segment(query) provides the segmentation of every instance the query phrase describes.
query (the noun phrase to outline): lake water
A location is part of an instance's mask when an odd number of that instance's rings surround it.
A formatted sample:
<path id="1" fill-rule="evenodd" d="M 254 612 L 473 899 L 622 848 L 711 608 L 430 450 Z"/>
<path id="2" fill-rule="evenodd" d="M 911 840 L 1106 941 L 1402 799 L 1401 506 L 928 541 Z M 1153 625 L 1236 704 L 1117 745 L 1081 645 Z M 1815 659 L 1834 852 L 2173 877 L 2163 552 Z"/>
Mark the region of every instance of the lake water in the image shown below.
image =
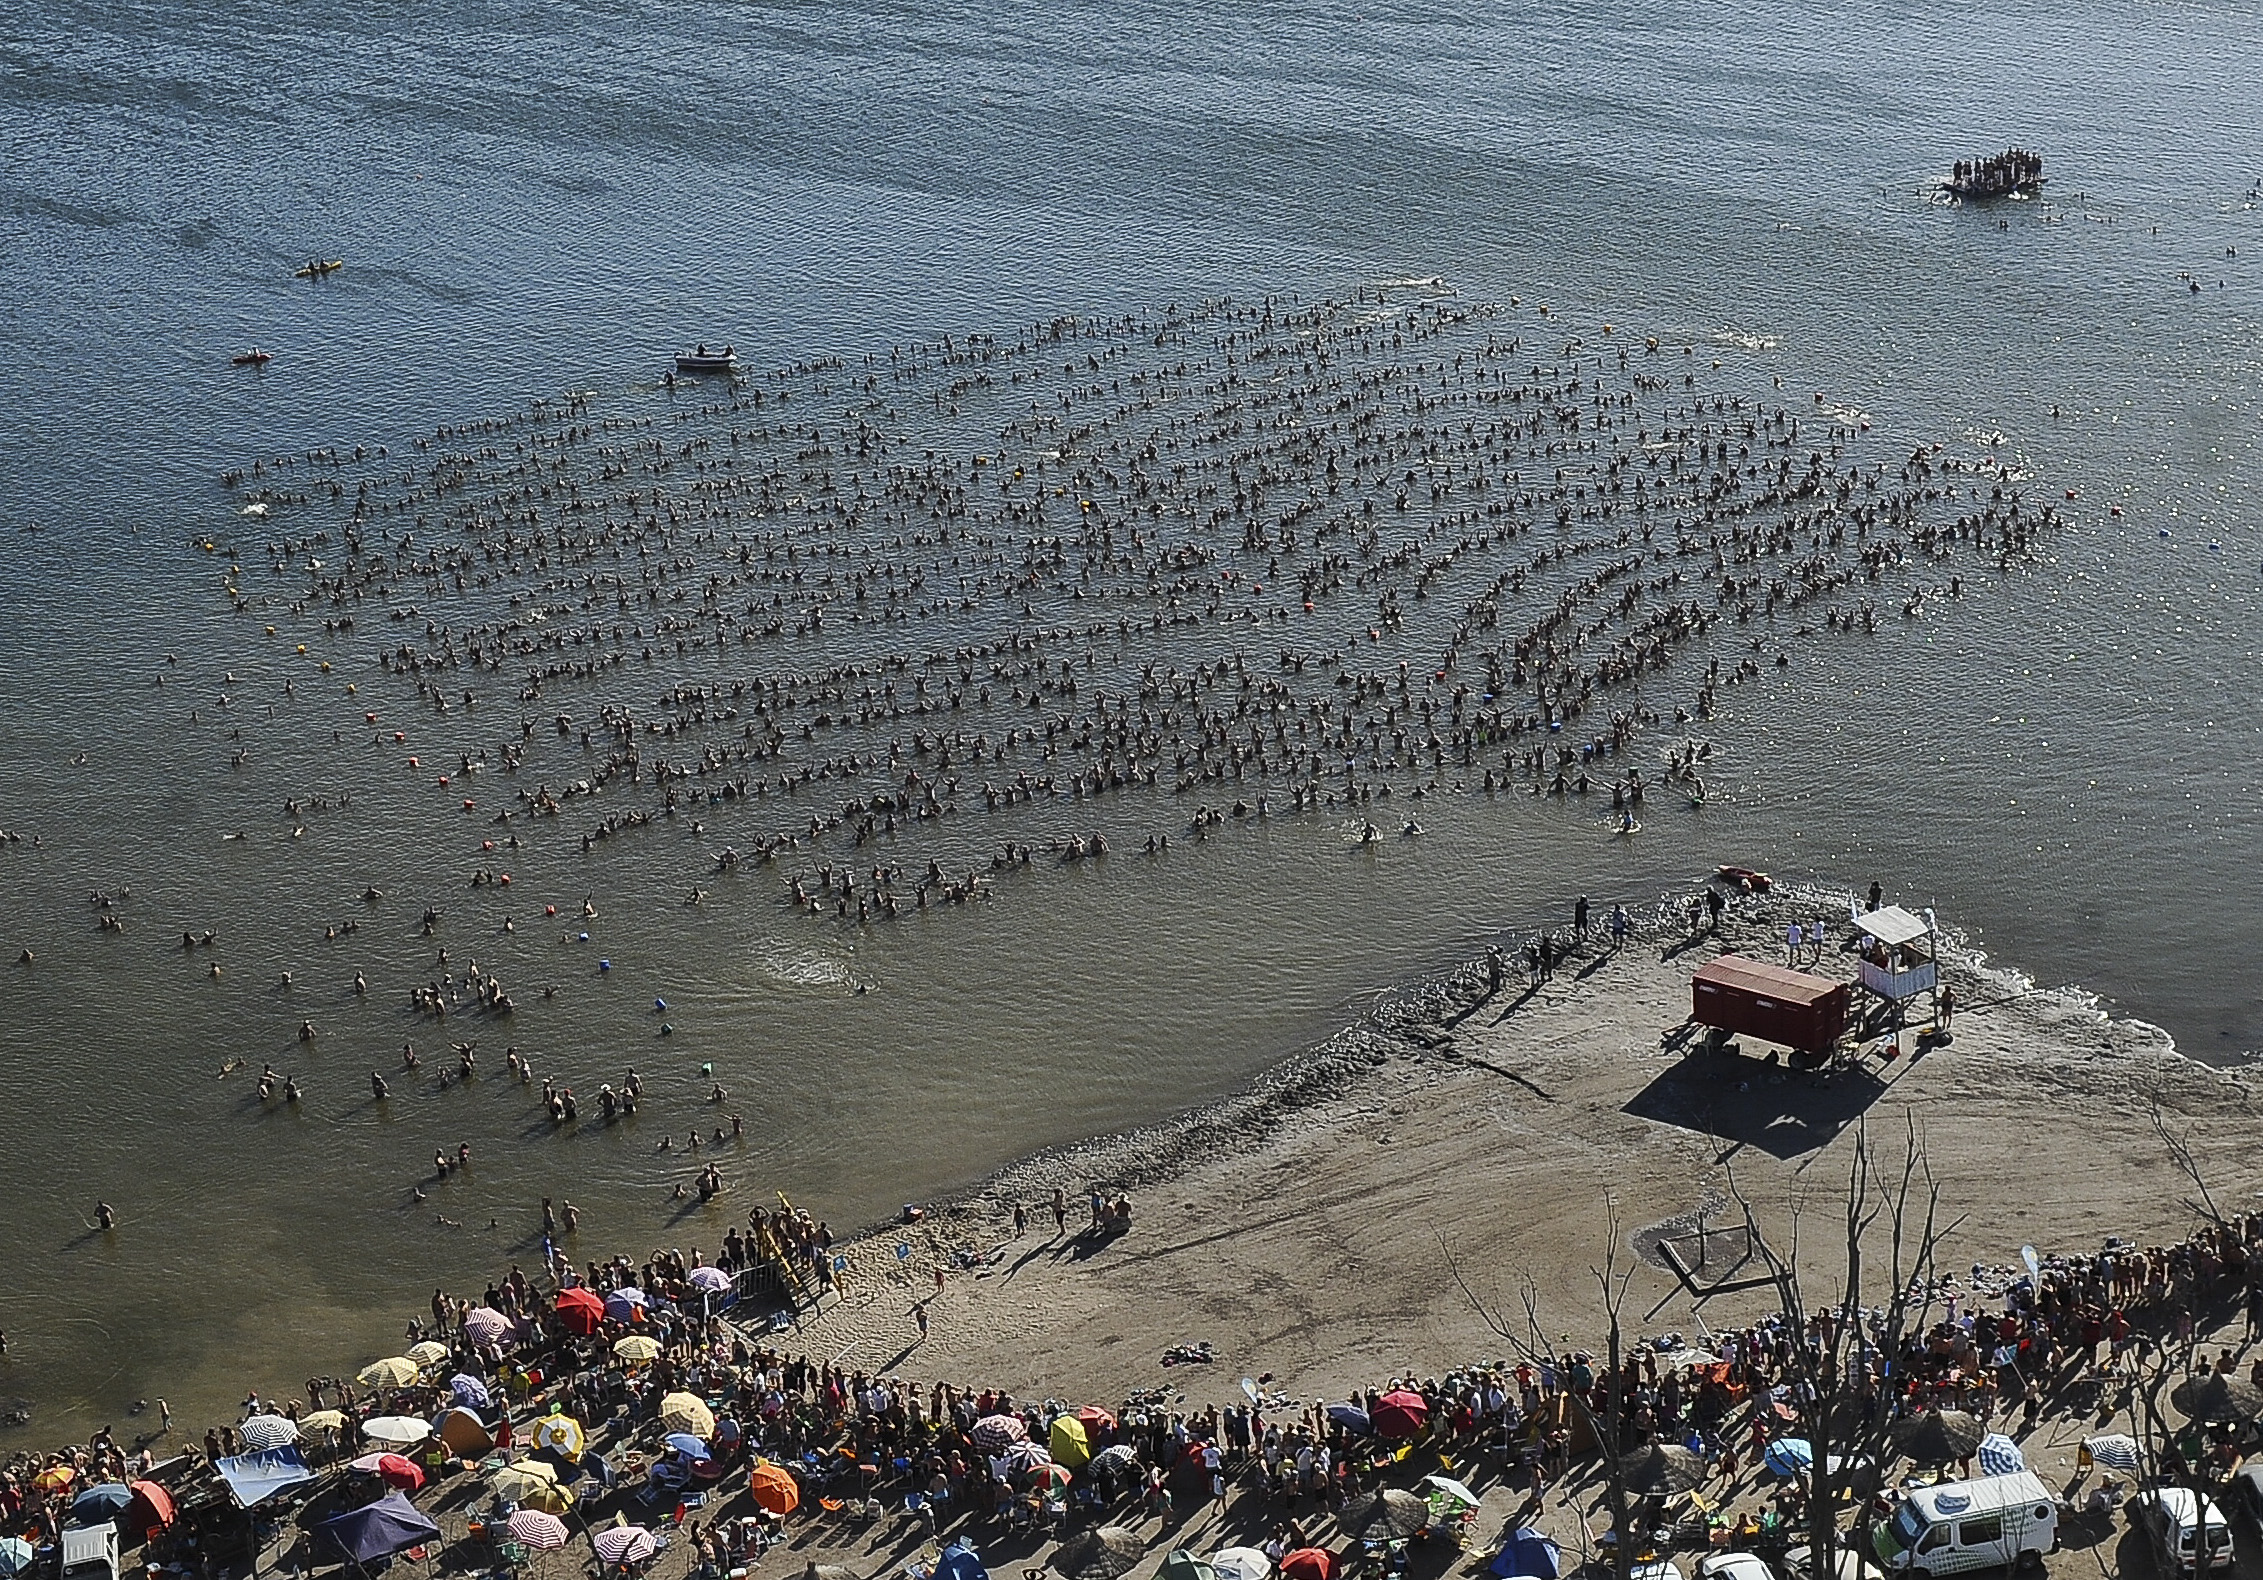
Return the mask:
<path id="1" fill-rule="evenodd" d="M 434 1284 L 474 1289 L 531 1245 L 535 1201 L 571 1196 L 594 1248 L 718 1241 L 724 1219 L 673 1202 L 651 1135 L 712 1119 L 711 1078 L 747 1117 L 727 1203 L 779 1188 L 843 1226 L 979 1177 L 1015 1156 L 1224 1093 L 1400 980 L 1563 912 L 1572 893 L 1650 898 L 1723 861 L 1890 886 L 2047 982 L 2081 982 L 2216 1061 L 2263 1043 L 2257 859 L 2263 510 L 2258 508 L 2263 17 L 2230 3 L 1768 8 L 1739 4 L 1478 7 L 375 5 L 336 15 L 247 3 L 0 7 L 0 823 L 0 956 L 0 1069 L 1 1392 L 45 1441 L 163 1393 L 194 1424 L 242 1396 L 387 1354 Z M 219 472 L 314 446 L 386 445 L 579 390 L 619 412 L 664 410 L 653 379 L 691 338 L 732 339 L 751 369 L 1226 295 L 1329 297 L 1435 276 L 1467 303 L 1548 302 L 1565 334 L 1651 334 L 1722 360 L 1722 386 L 1870 416 L 1878 445 L 1947 444 L 2011 461 L 2070 517 L 2039 564 L 1867 637 L 1819 642 L 1724 701 L 1706 804 L 1612 841 L 1591 811 L 1551 801 L 1433 798 L 1424 837 L 1352 856 L 1339 818 L 1274 818 L 1171 853 L 1015 878 L 999 903 L 844 930 L 759 898 L 686 908 L 697 853 L 653 843 L 589 858 L 562 836 L 512 854 L 518 906 L 593 898 L 603 983 L 544 926 L 496 936 L 503 898 L 464 890 L 468 830 L 331 727 L 416 698 L 373 660 L 398 634 L 378 621 L 330 644 L 328 678 L 229 606 L 206 534 L 255 542 Z M 480 1038 L 482 1079 L 369 1101 L 366 1072 L 474 1032 L 417 1022 L 400 997 L 433 958 L 414 908 L 430 896 L 465 951 L 507 978 L 573 985 Z M 641 1070 L 646 1127 L 553 1129 L 499 1067 L 506 1039 L 584 1085 Z M 2046 153 L 2052 200 L 1973 211 L 1926 200 L 1949 160 L 2017 143 Z M 262 1106 L 246 1079 L 264 1061 L 300 1075 L 305 1103 Z M 478 1163 L 416 1204 L 409 1187 L 461 1140 Z M 321 940 L 369 884 L 390 901 L 343 945 Z M 245 743 L 185 713 L 234 686 Z M 1120 836 L 1184 817 L 1130 797 L 1108 813 Z M 126 934 L 98 933 L 89 895 L 125 887 Z M 284 799 L 348 794 L 289 839 Z M 1023 840 L 1086 827 L 1082 814 L 1023 819 Z M 328 281 L 291 277 L 308 258 L 343 257 Z M 289 675 L 311 700 L 265 718 Z"/>

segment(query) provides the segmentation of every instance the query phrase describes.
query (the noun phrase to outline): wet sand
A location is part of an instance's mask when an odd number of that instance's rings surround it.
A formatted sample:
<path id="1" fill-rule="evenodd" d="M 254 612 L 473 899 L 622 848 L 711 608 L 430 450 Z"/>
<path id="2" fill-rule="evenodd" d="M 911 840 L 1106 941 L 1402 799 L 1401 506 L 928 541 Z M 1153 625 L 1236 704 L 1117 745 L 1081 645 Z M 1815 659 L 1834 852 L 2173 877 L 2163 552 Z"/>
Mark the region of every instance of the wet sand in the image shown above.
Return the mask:
<path id="1" fill-rule="evenodd" d="M 1758 1060 L 1662 1052 L 1661 1038 L 1687 1015 L 1690 975 L 1727 945 L 1778 960 L 1785 917 L 1846 916 L 1843 894 L 1832 904 L 1753 900 L 1713 939 L 1677 950 L 1679 924 L 1608 954 L 1599 944 L 1528 996 L 1514 978 L 1495 1001 L 1470 1011 L 1485 985 L 1481 962 L 1410 990 L 1323 1047 L 1279 1067 L 1243 1095 L 1159 1125 L 1024 1162 L 917 1226 L 882 1228 L 851 1249 L 858 1281 L 794 1342 L 856 1364 L 1106 1400 L 1166 1383 L 1196 1401 L 1225 1397 L 1245 1374 L 1306 1400 L 1412 1369 L 1418 1375 L 1503 1351 L 1450 1277 L 1447 1247 L 1480 1289 L 1510 1301 L 1527 1274 L 1538 1284 L 1549 1329 L 1594 1344 L 1603 1318 L 1590 1268 L 1601 1260 L 1613 1204 L 1623 1236 L 1691 1212 L 1734 1180 L 1756 1203 L 1764 1231 L 1786 1244 L 1792 1204 L 1805 1203 L 1811 1272 L 1824 1272 L 1858 1119 L 1894 1161 L 1913 1121 L 1955 1224 L 1944 1245 L 1943 1272 L 2018 1264 L 2021 1246 L 2091 1252 L 2110 1234 L 2152 1243 L 2197 1221 L 2149 1114 L 2154 1093 L 2228 1211 L 2245 1210 L 2263 1186 L 2253 1075 L 2191 1062 L 2156 1027 L 2104 1015 L 2079 991 L 2041 989 L 1960 952 L 1948 971 L 1959 1001 L 1953 1044 L 1885 1065 L 1881 1083 L 1768 1071 Z M 1090 1181 L 1133 1194 L 1133 1231 L 1089 1256 L 1052 1234 L 1051 1189 L 1070 1192 L 1072 1235 L 1089 1220 L 1080 1191 Z M 1626 1307 L 1629 1332 L 1696 1334 L 1702 1326 L 1666 1271 L 1638 1265 Z M 1703 1321 L 1725 1327 L 1765 1310 L 1761 1294 L 1710 1300 Z M 1167 1347 L 1209 1340 L 1216 1365 L 1165 1370 Z M 1001 1250 L 1003 1260 L 933 1282 L 937 1262 Z M 916 1347 L 909 1302 L 931 1295 L 931 1337 Z M 1030 1232 L 1012 1237 L 1014 1200 L 1030 1205 Z M 1825 953 L 1823 972 L 1851 976 L 1851 958 Z"/>

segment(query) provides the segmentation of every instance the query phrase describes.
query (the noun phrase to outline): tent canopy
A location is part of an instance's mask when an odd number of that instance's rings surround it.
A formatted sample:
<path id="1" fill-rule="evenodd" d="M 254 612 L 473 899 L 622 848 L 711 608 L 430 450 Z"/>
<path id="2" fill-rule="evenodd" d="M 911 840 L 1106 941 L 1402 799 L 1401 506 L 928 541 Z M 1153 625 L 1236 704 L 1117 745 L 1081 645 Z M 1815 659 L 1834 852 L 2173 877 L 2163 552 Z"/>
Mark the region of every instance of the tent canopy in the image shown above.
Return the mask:
<path id="1" fill-rule="evenodd" d="M 316 1479 L 296 1447 L 284 1447 L 256 1453 L 223 1458 L 215 1462 L 215 1467 L 241 1508 L 248 1509 L 289 1488 L 311 1482 Z"/>
<path id="2" fill-rule="evenodd" d="M 376 1502 L 325 1521 L 317 1529 L 317 1550 L 328 1550 L 354 1562 L 365 1563 L 384 1558 L 420 1542 L 438 1538 L 440 1528 L 397 1491 Z"/>
<path id="3" fill-rule="evenodd" d="M 1888 906 L 1876 911 L 1863 913 L 1855 917 L 1856 929 L 1890 947 L 1899 947 L 1927 937 L 1930 931 L 1923 920 L 1900 906 Z"/>

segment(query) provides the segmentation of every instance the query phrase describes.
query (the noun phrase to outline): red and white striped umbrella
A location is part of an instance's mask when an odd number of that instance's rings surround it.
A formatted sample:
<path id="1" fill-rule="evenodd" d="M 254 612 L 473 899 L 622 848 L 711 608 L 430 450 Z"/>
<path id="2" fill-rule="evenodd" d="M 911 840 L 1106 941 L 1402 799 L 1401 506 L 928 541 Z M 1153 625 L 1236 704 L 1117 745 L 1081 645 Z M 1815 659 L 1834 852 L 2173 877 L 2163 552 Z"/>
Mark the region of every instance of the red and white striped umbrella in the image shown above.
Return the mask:
<path id="1" fill-rule="evenodd" d="M 653 1556 L 659 1548 L 651 1531 L 638 1525 L 611 1526 L 594 1534 L 593 1545 L 599 1560 L 608 1565 L 633 1564 Z"/>
<path id="2" fill-rule="evenodd" d="M 510 1515 L 506 1528 L 511 1538 L 533 1551 L 551 1550 L 564 1546 L 568 1538 L 568 1530 L 564 1522 L 555 1515 L 536 1509 L 523 1508 Z"/>

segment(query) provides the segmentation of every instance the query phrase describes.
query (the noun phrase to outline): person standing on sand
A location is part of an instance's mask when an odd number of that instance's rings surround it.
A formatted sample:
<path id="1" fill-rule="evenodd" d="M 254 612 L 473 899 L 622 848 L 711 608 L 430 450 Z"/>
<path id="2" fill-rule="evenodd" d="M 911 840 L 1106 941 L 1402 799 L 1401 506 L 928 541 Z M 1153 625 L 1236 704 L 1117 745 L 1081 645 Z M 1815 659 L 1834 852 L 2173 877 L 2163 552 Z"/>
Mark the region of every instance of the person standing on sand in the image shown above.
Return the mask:
<path id="1" fill-rule="evenodd" d="M 1056 1234 L 1064 1232 L 1067 1212 L 1065 1193 L 1062 1187 L 1056 1186 L 1053 1193 L 1053 1211 L 1056 1221 Z"/>
<path id="2" fill-rule="evenodd" d="M 1013 1216 L 1014 1224 L 1014 1233 L 1017 1239 L 1026 1232 L 1028 1217 L 1026 1205 L 1017 1200 L 1014 1206 Z"/>
<path id="3" fill-rule="evenodd" d="M 924 1345 L 929 1335 L 930 1320 L 927 1301 L 923 1300 L 913 1304 L 912 1311 L 918 1331 L 918 1342 Z"/>
<path id="4" fill-rule="evenodd" d="M 1590 904 L 1588 897 L 1582 893 L 1576 900 L 1574 908 L 1574 929 L 1577 939 L 1584 942 L 1588 933 L 1589 926 Z"/>
<path id="5" fill-rule="evenodd" d="M 1937 1019 L 1939 1031 L 1945 1035 L 1951 1032 L 1955 1006 L 1955 997 L 1953 986 L 1943 986 L 1941 993 Z"/>

